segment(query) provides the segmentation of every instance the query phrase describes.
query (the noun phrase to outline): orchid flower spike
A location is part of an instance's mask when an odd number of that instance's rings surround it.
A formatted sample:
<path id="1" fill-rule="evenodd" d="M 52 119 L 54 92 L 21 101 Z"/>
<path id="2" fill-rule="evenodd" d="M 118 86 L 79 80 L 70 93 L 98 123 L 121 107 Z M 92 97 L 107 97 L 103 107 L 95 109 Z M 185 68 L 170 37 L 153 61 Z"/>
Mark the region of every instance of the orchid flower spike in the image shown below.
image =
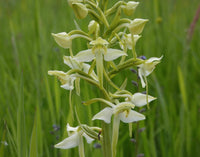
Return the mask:
<path id="1" fill-rule="evenodd" d="M 144 60 L 146 61 L 142 64 L 138 65 L 139 69 L 138 70 L 138 74 L 141 80 L 142 87 L 145 88 L 146 84 L 146 83 L 147 82 L 143 80 L 143 76 L 145 80 L 146 80 L 146 77 L 151 74 L 153 70 L 154 70 L 156 65 L 161 62 L 159 61 L 164 57 L 162 56 L 160 58 L 154 57 L 147 59 L 149 60 Z"/>

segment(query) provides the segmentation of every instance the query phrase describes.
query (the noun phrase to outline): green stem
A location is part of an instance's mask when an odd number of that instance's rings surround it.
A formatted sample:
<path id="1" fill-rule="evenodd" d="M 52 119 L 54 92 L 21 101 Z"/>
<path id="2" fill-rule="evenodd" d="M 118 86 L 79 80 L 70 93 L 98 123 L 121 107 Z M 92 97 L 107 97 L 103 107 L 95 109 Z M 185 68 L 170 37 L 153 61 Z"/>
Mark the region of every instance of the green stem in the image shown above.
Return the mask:
<path id="1" fill-rule="evenodd" d="M 69 49 L 70 53 L 70 56 L 73 57 L 73 54 L 71 46 Z"/>
<path id="2" fill-rule="evenodd" d="M 104 69 L 103 62 L 103 54 L 100 52 L 96 52 L 96 66 L 98 78 L 99 80 L 100 88 L 103 88 L 103 67 Z"/>
<path id="3" fill-rule="evenodd" d="M 102 141 L 103 145 L 103 156 L 106 157 L 112 157 L 111 141 L 112 136 L 110 135 L 112 135 L 111 132 L 111 124 L 108 124 L 103 121 L 102 122 L 102 127 L 103 143 Z M 104 82 L 104 87 L 107 92 L 109 92 L 108 80 L 107 82 L 106 78 Z M 101 107 L 102 109 L 105 108 L 105 104 L 102 104 Z M 107 71 L 106 67 L 107 66 L 103 67 L 106 73 Z M 102 97 L 109 101 L 112 101 L 108 99 L 106 99 L 108 98 Z"/>
<path id="4" fill-rule="evenodd" d="M 148 99 L 148 84 L 146 76 L 144 76 L 146 87 L 146 98 L 147 104 L 147 108 L 150 109 Z"/>
<path id="5" fill-rule="evenodd" d="M 112 140 L 112 157 L 115 157 L 116 155 L 116 150 L 118 139 L 119 129 L 120 121 L 117 114 L 116 116 L 115 114 L 113 124 Z"/>
<path id="6" fill-rule="evenodd" d="M 134 36 L 135 35 L 131 34 L 132 44 L 133 42 L 132 47 L 132 49 L 133 55 L 136 60 L 137 56 L 135 48 Z"/>
<path id="7" fill-rule="evenodd" d="M 85 157 L 84 148 L 83 137 L 81 136 L 79 140 L 79 157 Z"/>
<path id="8" fill-rule="evenodd" d="M 103 156 L 106 157 L 112 157 L 111 146 L 111 128 L 110 124 L 108 124 L 103 121 L 102 122 L 102 128 L 103 142 L 102 141 L 103 145 Z"/>

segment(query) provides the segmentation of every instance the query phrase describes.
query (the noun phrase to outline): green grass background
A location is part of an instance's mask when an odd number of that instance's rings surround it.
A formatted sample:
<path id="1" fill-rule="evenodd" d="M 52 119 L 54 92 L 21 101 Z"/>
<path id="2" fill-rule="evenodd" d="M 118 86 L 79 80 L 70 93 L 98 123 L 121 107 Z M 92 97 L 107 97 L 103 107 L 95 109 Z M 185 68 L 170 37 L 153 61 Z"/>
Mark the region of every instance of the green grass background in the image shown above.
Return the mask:
<path id="1" fill-rule="evenodd" d="M 65 50 L 57 46 L 51 35 L 51 32 L 57 33 L 64 31 L 68 32 L 75 28 L 74 19 L 86 31 L 89 18 L 82 20 L 76 20 L 71 8 L 68 5 L 66 0 L 1 0 L 0 3 L 0 157 L 55 157 L 59 156 L 68 157 L 77 157 L 78 148 L 59 151 L 52 146 L 66 137 L 65 127 L 67 122 L 72 122 L 69 112 L 68 97 L 68 92 L 59 87 L 59 82 L 53 77 L 47 76 L 47 71 L 52 69 L 67 70 L 67 66 L 63 64 L 62 56 L 69 53 Z M 193 19 L 199 4 L 199 0 L 140 0 L 140 5 L 132 18 L 139 17 L 151 20 L 146 26 L 141 38 L 137 45 L 137 51 L 138 55 L 144 55 L 148 58 L 154 56 L 159 57 L 164 54 L 163 61 L 159 64 L 153 74 L 148 77 L 150 94 L 159 98 L 151 104 L 151 109 L 146 112 L 147 118 L 145 121 L 140 123 L 140 127 L 145 127 L 145 131 L 141 132 L 139 136 L 139 153 L 144 153 L 146 157 L 187 157 L 198 156 L 200 153 L 200 127 L 199 123 L 200 117 L 200 85 L 199 81 L 200 77 L 200 20 L 197 22 L 191 42 L 191 43 L 186 42 L 187 31 Z M 94 96 L 96 89 L 83 82 L 81 90 L 86 94 L 81 98 L 76 98 L 76 103 L 78 107 L 78 112 L 82 122 L 91 125 L 100 123 L 88 121 L 94 114 L 98 112 L 98 106 L 93 106 L 90 108 L 81 105 L 80 102 Z M 134 156 L 134 143 L 130 142 L 127 130 L 129 126 L 121 123 L 120 130 L 117 156 L 121 157 Z M 92 145 L 85 145 L 86 156 L 91 156 L 102 157 L 101 149 L 96 149 Z M 87 47 L 81 40 L 76 40 L 73 44 L 76 52 Z M 136 77 L 128 70 L 117 78 L 119 82 L 129 74 L 128 80 L 131 85 L 131 80 Z M 58 131 L 54 131 L 53 125 L 61 126 Z M 130 90 L 134 91 L 135 87 L 130 85 Z"/>

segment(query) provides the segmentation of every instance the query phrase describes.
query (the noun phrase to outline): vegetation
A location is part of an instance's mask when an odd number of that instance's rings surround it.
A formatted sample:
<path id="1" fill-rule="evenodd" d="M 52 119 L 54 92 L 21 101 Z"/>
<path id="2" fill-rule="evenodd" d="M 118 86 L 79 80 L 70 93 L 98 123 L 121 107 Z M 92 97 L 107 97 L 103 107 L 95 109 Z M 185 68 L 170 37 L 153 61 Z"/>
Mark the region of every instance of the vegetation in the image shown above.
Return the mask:
<path id="1" fill-rule="evenodd" d="M 78 152 L 77 148 L 68 150 L 57 150 L 52 146 L 66 137 L 65 128 L 67 121 L 69 121 L 69 107 L 66 103 L 68 98 L 69 93 L 65 90 L 60 88 L 58 80 L 48 76 L 47 71 L 51 69 L 67 70 L 67 66 L 63 68 L 63 63 L 62 56 L 66 55 L 67 51 L 59 47 L 54 41 L 50 33 L 64 31 L 68 32 L 80 25 L 86 30 L 90 17 L 86 21 L 77 20 L 65 0 L 45 0 L 41 1 L 23 0 L 19 2 L 12 0 L 6 1 L 0 1 L 0 19 L 1 23 L 0 40 L 0 90 L 0 157 L 9 156 L 16 156 L 20 157 L 31 156 L 43 156 L 47 157 L 51 156 L 78 156 Z M 150 1 L 141 1 L 133 18 L 138 17 L 149 19 L 141 38 L 138 42 L 136 48 L 138 55 L 144 55 L 148 58 L 152 56 L 160 56 L 164 54 L 162 62 L 156 70 L 148 77 L 149 87 L 151 95 L 157 96 L 157 100 L 151 103 L 150 109 L 145 112 L 147 119 L 139 124 L 139 130 L 133 129 L 134 132 L 139 134 L 139 143 L 138 152 L 145 155 L 145 157 L 152 157 L 160 156 L 164 157 L 173 156 L 197 156 L 200 152 L 199 148 L 200 142 L 200 128 L 198 122 L 200 115 L 200 103 L 199 105 L 200 91 L 199 84 L 200 72 L 199 68 L 200 62 L 200 47 L 199 43 L 200 33 L 200 19 L 196 24 L 191 40 L 187 40 L 187 32 L 198 8 L 199 0 L 188 1 L 190 0 L 170 0 L 164 1 L 152 0 Z M 135 148 L 134 140 L 129 138 L 128 129 L 128 125 L 120 123 L 120 135 L 124 134 L 123 138 L 119 138 L 118 147 L 118 157 L 134 156 Z M 85 123 L 94 116 L 90 112 L 98 113 L 96 106 L 90 110 L 79 102 L 83 101 L 78 99 L 73 103 L 77 103 L 79 107 L 77 111 L 82 118 L 81 121 Z M 83 100 L 93 96 L 97 92 L 94 87 L 86 88 L 86 82 L 81 82 L 81 90 L 84 90 L 86 95 Z M 97 157 L 101 155 L 101 150 L 93 147 L 94 143 L 85 147 L 86 156 L 90 156 L 91 152 Z M 115 82 L 120 82 L 128 75 L 128 83 L 137 78 L 130 70 L 126 70 L 120 78 L 115 79 Z M 86 48 L 86 44 L 77 39 L 73 45 L 77 50 L 76 52 Z M 129 86 L 129 91 L 136 91 L 136 86 Z M 96 121 L 87 125 L 99 124 Z"/>

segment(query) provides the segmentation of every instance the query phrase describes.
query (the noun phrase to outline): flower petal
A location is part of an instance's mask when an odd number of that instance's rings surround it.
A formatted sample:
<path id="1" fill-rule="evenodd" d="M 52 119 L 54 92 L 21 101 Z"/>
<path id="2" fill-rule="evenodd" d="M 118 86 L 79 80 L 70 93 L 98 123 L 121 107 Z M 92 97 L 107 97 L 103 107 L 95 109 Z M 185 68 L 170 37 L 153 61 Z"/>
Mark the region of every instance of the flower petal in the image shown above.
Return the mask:
<path id="1" fill-rule="evenodd" d="M 73 69 L 77 69 L 81 70 L 81 66 L 79 62 L 70 56 L 64 56 L 63 59 L 64 59 L 64 63 L 69 66 L 69 67 Z"/>
<path id="2" fill-rule="evenodd" d="M 132 103 L 138 107 L 141 107 L 147 104 L 147 102 L 146 97 L 147 99 L 146 94 L 138 93 L 136 93 L 132 96 L 131 101 Z M 148 102 L 150 102 L 156 99 L 156 98 L 149 95 L 148 96 Z"/>
<path id="3" fill-rule="evenodd" d="M 83 133 L 83 135 L 86 139 L 87 143 L 92 143 L 90 142 L 94 141 L 94 139 L 90 137 L 85 133 Z"/>
<path id="4" fill-rule="evenodd" d="M 145 77 L 141 70 L 139 67 L 138 71 L 138 74 L 140 78 L 141 82 L 143 88 L 145 88 L 146 85 L 143 79 L 143 75 L 145 78 L 146 76 Z"/>
<path id="5" fill-rule="evenodd" d="M 68 122 L 66 128 L 67 128 L 67 132 L 77 132 L 78 128 L 78 126 L 76 127 L 71 127 Z"/>
<path id="6" fill-rule="evenodd" d="M 126 55 L 127 57 L 127 54 L 123 51 L 116 49 L 107 49 L 107 53 L 105 54 L 104 55 L 104 60 L 107 61 L 111 61 L 116 59 L 120 57 L 121 56 Z"/>
<path id="7" fill-rule="evenodd" d="M 62 71 L 52 70 L 51 70 L 47 72 L 49 73 L 47 74 L 56 76 L 61 77 L 66 77 L 66 73 Z"/>
<path id="8" fill-rule="evenodd" d="M 160 58 L 154 57 L 149 58 L 146 62 L 146 63 L 150 63 L 155 61 L 159 61 L 163 58 L 163 54 Z"/>
<path id="9" fill-rule="evenodd" d="M 54 146 L 55 148 L 66 149 L 74 148 L 74 147 L 78 146 L 79 142 L 80 135 L 78 134 L 80 133 L 75 132 L 77 133 L 75 133 L 71 136 L 70 136 Z"/>
<path id="10" fill-rule="evenodd" d="M 83 71 L 88 74 L 90 67 L 91 66 L 85 63 L 82 64 L 83 67 Z M 91 77 L 97 81 L 98 81 L 98 78 L 94 71 L 94 69 L 90 74 Z"/>
<path id="11" fill-rule="evenodd" d="M 105 121 L 106 123 L 110 123 L 111 121 L 111 117 L 113 113 L 113 109 L 108 107 L 105 108 L 95 115 L 92 119 L 93 120 L 97 119 Z"/>
<path id="12" fill-rule="evenodd" d="M 89 50 L 84 50 L 79 52 L 74 58 L 79 61 L 82 62 L 88 62 L 92 61 L 95 57 L 95 54 L 93 54 L 91 49 L 87 49 Z"/>
<path id="13" fill-rule="evenodd" d="M 74 88 L 74 80 L 77 78 L 75 77 L 70 76 L 65 79 L 65 84 L 61 85 L 61 87 L 67 90 L 73 90 Z"/>
<path id="14" fill-rule="evenodd" d="M 127 114 L 124 112 L 120 113 L 119 116 L 120 120 L 124 122 L 125 123 L 129 123 L 138 121 L 146 119 L 145 118 L 145 116 L 135 111 L 131 110 L 130 109 L 127 117 Z"/>

